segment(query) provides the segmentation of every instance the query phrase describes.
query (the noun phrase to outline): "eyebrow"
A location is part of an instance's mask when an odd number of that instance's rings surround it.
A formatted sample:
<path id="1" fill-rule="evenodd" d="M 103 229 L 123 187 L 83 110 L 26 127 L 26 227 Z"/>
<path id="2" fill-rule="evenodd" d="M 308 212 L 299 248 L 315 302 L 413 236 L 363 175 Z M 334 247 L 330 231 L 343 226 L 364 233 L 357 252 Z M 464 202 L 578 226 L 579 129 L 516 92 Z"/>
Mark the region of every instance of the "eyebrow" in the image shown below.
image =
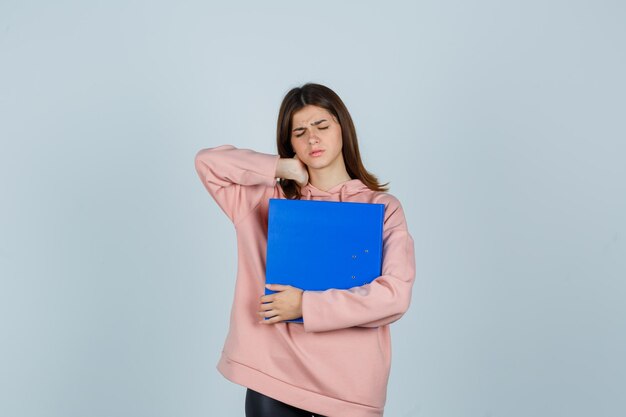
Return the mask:
<path id="1" fill-rule="evenodd" d="M 320 125 L 319 124 L 325 121 L 327 121 L 327 119 L 321 119 L 319 120 L 311 123 L 312 126 Z M 292 132 L 298 131 L 299 130 L 304 130 L 307 128 L 303 127 L 299 127 L 292 130 Z"/>

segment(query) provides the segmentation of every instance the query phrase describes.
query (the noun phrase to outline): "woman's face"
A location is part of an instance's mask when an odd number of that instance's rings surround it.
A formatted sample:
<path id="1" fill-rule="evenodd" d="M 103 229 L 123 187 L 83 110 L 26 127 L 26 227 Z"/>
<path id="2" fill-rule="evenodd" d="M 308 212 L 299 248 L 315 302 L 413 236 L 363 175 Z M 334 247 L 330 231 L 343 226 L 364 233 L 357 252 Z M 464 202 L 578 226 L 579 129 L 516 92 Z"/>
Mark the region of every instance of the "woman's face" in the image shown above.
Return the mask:
<path id="1" fill-rule="evenodd" d="M 342 136 L 341 127 L 333 115 L 323 108 L 313 105 L 307 105 L 294 113 L 292 119 L 292 124 L 291 141 L 292 147 L 299 159 L 311 169 L 320 169 L 339 164 L 343 164 L 342 145 Z"/>

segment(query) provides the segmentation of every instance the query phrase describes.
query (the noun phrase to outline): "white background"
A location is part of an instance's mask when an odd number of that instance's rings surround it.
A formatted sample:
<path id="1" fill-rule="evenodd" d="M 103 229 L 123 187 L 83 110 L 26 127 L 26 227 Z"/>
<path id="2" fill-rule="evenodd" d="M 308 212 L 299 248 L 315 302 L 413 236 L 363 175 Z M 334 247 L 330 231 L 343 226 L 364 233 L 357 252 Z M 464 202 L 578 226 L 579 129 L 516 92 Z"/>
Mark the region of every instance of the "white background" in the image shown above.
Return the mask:
<path id="1" fill-rule="evenodd" d="M 393 359 L 385 416 L 394 417 L 624 416 L 626 376 L 626 102 L 626 7 L 623 1 L 318 1 L 218 2 L 196 1 L 0 1 L 0 416 L 110 417 L 243 416 L 244 388 L 224 380 L 215 368 L 226 334 L 236 271 L 234 228 L 198 180 L 192 160 L 199 149 L 227 143 L 273 154 L 279 102 L 289 89 L 309 81 L 325 84 L 340 94 L 355 120 L 365 166 L 380 178 L 402 202 L 415 243 L 417 275 L 411 308 L 392 328 Z"/>

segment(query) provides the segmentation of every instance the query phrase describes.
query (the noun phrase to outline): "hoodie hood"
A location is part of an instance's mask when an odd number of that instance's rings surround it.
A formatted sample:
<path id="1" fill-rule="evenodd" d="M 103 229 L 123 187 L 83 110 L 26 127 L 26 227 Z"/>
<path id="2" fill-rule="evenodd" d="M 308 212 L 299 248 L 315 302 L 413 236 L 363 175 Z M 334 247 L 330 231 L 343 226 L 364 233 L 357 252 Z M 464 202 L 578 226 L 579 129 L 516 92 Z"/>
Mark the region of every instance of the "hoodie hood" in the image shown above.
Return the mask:
<path id="1" fill-rule="evenodd" d="M 358 179 L 352 179 L 336 185 L 326 191 L 321 190 L 309 183 L 301 189 L 302 199 L 310 200 L 319 198 L 320 197 L 326 200 L 333 201 L 345 201 L 348 196 L 357 194 L 370 189 Z"/>

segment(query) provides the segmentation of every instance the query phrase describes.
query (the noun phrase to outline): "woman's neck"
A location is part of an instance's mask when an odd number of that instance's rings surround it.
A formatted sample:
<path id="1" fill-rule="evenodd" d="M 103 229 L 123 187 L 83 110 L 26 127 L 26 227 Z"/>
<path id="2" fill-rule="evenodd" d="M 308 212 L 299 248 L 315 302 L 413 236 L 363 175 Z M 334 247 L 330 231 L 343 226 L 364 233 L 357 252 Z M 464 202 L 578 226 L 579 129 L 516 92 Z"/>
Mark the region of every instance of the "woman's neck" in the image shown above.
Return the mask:
<path id="1" fill-rule="evenodd" d="M 352 180 L 345 168 L 333 170 L 336 172 L 329 171 L 330 167 L 325 167 L 327 168 L 318 170 L 309 168 L 309 182 L 319 190 L 326 191 L 343 182 L 350 180 Z"/>

